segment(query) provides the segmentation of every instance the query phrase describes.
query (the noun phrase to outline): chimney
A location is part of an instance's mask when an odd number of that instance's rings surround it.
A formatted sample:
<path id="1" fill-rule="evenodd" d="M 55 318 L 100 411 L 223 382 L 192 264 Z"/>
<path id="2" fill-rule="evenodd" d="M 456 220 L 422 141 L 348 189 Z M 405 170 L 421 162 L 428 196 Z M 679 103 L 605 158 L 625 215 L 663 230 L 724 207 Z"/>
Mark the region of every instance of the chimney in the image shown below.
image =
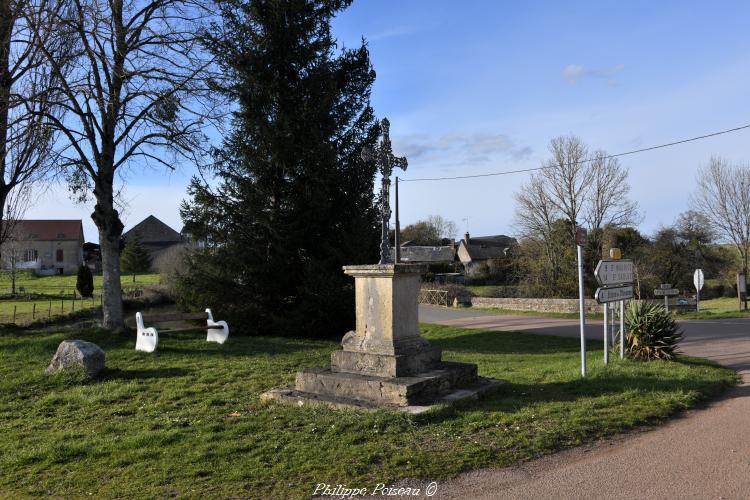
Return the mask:
<path id="1" fill-rule="evenodd" d="M 469 244 L 470 236 L 468 230 L 465 234 L 464 242 L 468 245 Z"/>

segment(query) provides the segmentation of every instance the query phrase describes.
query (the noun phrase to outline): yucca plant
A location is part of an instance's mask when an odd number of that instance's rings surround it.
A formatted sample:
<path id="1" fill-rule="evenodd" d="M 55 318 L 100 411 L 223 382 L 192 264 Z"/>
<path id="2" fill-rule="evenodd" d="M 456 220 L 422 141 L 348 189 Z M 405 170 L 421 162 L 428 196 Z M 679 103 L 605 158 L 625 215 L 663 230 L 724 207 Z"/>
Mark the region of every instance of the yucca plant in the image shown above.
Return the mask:
<path id="1" fill-rule="evenodd" d="M 661 306 L 646 302 L 638 301 L 631 301 L 625 315 L 625 321 L 627 325 L 626 350 L 633 359 L 648 360 L 658 359 L 667 360 L 673 360 L 677 351 L 677 346 L 683 337 L 671 314 Z"/>

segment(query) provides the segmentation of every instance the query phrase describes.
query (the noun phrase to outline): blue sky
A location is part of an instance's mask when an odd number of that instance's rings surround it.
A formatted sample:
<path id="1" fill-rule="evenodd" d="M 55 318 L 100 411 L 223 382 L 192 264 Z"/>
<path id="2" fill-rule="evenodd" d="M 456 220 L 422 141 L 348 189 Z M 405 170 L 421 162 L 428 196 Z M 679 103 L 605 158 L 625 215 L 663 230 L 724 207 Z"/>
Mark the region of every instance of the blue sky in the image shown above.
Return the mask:
<path id="1" fill-rule="evenodd" d="M 562 134 L 578 134 L 590 147 L 616 153 L 750 123 L 750 2 L 546 2 L 357 0 L 334 21 L 334 32 L 342 45 L 356 46 L 363 35 L 368 40 L 372 61 L 378 76 L 373 90 L 373 105 L 378 116 L 390 118 L 395 153 L 408 156 L 409 168 L 404 178 L 460 175 L 535 167 L 546 158 L 549 139 Z M 622 158 L 629 171 L 633 199 L 639 203 L 644 217 L 641 229 L 651 232 L 688 208 L 688 198 L 694 188 L 696 171 L 715 154 L 743 164 L 750 162 L 750 130 L 681 146 Z M 473 235 L 512 233 L 513 195 L 527 179 L 527 174 L 458 181 L 401 184 L 401 225 L 436 213 L 456 222 L 462 234 L 467 225 Z M 124 194 L 127 228 L 152 213 L 177 229 L 181 226 L 177 209 L 192 171 L 188 165 L 175 172 L 130 172 Z M 72 204 L 62 188 L 50 190 L 27 215 L 31 218 L 83 218 L 87 240 L 96 240 L 89 207 Z"/>

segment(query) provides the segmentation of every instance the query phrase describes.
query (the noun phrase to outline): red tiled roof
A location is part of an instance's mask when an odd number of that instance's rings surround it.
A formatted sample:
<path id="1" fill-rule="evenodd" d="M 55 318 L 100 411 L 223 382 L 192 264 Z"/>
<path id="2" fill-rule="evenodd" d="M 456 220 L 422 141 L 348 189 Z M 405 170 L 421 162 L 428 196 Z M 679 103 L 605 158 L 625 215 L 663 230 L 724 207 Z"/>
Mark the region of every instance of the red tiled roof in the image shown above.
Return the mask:
<path id="1" fill-rule="evenodd" d="M 17 239 L 29 241 L 52 241 L 75 240 L 83 240 L 83 229 L 81 220 L 21 220 L 16 223 L 14 230 Z"/>

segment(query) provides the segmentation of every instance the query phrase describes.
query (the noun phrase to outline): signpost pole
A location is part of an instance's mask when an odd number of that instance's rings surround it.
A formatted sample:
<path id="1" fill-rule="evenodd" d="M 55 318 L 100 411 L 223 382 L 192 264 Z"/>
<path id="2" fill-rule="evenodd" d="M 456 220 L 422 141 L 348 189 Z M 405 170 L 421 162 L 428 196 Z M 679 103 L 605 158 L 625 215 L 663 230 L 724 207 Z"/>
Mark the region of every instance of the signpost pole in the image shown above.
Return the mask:
<path id="1" fill-rule="evenodd" d="M 668 297 L 666 294 L 664 297 L 665 309 L 668 313 L 669 309 L 668 301 Z"/>
<path id="2" fill-rule="evenodd" d="M 394 263 L 400 263 L 400 257 L 401 253 L 400 248 L 400 231 L 399 208 L 399 178 L 397 175 L 395 178 L 395 233 L 394 237 L 395 255 Z"/>
<path id="3" fill-rule="evenodd" d="M 609 305 L 610 304 L 606 303 L 603 305 L 604 309 L 604 319 L 603 323 L 604 341 L 604 364 L 607 365 L 608 363 L 608 327 L 609 329 L 608 320 L 608 313 Z"/>
<path id="4" fill-rule="evenodd" d="M 696 312 L 700 312 L 700 292 L 704 284 L 704 275 L 702 269 L 696 269 L 694 273 L 694 284 L 696 291 Z"/>
<path id="5" fill-rule="evenodd" d="M 624 300 L 620 302 L 620 359 L 624 359 L 624 344 L 625 340 L 624 325 Z"/>
<path id="6" fill-rule="evenodd" d="M 586 349 L 585 326 L 585 309 L 584 286 L 583 264 L 582 247 L 579 243 L 577 247 L 578 278 L 579 284 L 579 308 L 580 330 L 581 363 L 581 373 L 582 377 L 586 377 Z"/>

